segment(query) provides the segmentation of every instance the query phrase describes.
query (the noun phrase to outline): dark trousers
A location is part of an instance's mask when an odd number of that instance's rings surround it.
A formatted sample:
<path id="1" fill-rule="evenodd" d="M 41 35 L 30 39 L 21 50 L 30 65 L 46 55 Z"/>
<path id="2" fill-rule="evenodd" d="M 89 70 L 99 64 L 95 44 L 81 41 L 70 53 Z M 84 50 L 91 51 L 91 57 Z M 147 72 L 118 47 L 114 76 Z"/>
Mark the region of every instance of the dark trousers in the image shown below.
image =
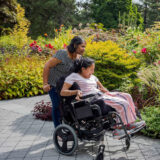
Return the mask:
<path id="1" fill-rule="evenodd" d="M 56 91 L 55 87 L 52 87 L 50 91 L 49 90 L 49 95 L 51 99 L 52 105 L 52 118 L 55 128 L 60 124 L 60 111 L 59 110 L 60 98 Z"/>

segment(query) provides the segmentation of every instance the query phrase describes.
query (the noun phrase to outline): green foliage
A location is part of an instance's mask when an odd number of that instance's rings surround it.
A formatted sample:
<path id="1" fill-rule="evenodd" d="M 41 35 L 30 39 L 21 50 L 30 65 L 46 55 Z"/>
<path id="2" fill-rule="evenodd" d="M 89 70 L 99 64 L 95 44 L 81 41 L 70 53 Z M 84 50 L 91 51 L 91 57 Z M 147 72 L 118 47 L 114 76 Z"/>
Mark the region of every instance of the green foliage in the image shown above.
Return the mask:
<path id="1" fill-rule="evenodd" d="M 142 117 L 145 120 L 146 124 L 147 128 L 146 126 L 146 130 L 142 130 L 142 133 L 145 135 L 156 138 L 160 138 L 160 106 L 156 107 L 157 106 L 149 106 L 151 107 L 146 107 L 143 111 L 142 113 L 141 111 Z"/>
<path id="2" fill-rule="evenodd" d="M 154 92 L 159 93 L 160 96 L 160 64 L 159 66 L 160 61 L 158 61 L 155 65 L 151 65 L 142 69 L 143 70 L 139 71 L 138 75 L 142 82 Z"/>
<path id="3" fill-rule="evenodd" d="M 160 53 L 160 23 L 158 22 L 151 28 L 146 30 L 146 32 L 142 32 L 141 29 L 137 28 L 130 28 L 132 27 L 126 28 L 128 29 L 124 31 L 124 35 L 119 38 L 119 42 L 120 46 L 126 49 L 130 54 L 135 56 L 142 61 L 142 65 L 147 66 L 150 64 L 151 64 L 157 60 Z M 143 52 L 143 48 L 147 49 L 146 50 L 146 52 Z"/>
<path id="4" fill-rule="evenodd" d="M 141 2 L 141 3 L 138 7 L 140 12 L 141 12 L 144 19 L 144 24 L 145 28 L 153 27 L 151 26 L 153 25 L 155 21 L 160 21 L 160 4 L 159 0 L 140 0 Z"/>
<path id="5" fill-rule="evenodd" d="M 16 8 L 17 12 L 17 24 L 15 24 L 13 30 L 10 34 L 6 36 L 2 36 L 0 39 L 0 47 L 3 48 L 8 51 L 19 50 L 26 46 L 28 44 L 28 40 L 31 39 L 26 35 L 28 34 L 29 24 L 30 24 L 28 20 L 26 19 L 25 19 L 24 15 L 25 13 L 23 8 L 18 4 Z"/>
<path id="6" fill-rule="evenodd" d="M 12 31 L 11 30 L 16 23 L 17 23 L 16 14 L 17 14 L 16 10 L 17 4 L 16 0 L 1 0 L 0 3 L 0 35 L 8 34 Z"/>
<path id="7" fill-rule="evenodd" d="M 96 23 L 103 23 L 106 28 L 118 28 L 118 25 L 121 20 L 119 20 L 119 12 L 121 16 L 122 19 L 123 17 L 123 22 L 128 25 L 133 25 L 133 23 L 136 23 L 136 27 L 138 25 L 140 25 L 141 19 L 140 21 L 141 17 L 140 15 L 137 11 L 137 7 L 133 5 L 132 4 L 132 0 L 100 0 L 102 1 L 96 0 L 91 0 L 90 8 L 91 12 L 91 16 L 92 16 Z M 124 16 L 127 15 L 127 17 Z"/>
<path id="8" fill-rule="evenodd" d="M 95 24 L 97 23 L 92 23 L 88 26 L 91 26 L 89 27 L 93 29 L 97 29 L 101 30 L 106 31 L 106 27 L 105 29 L 104 26 L 102 23 Z"/>
<path id="9" fill-rule="evenodd" d="M 115 43 L 111 41 L 107 41 L 103 42 L 102 41 L 96 42 L 92 42 L 90 38 L 87 42 L 86 52 L 86 56 L 88 56 L 95 59 L 96 63 L 96 67 L 95 72 L 96 75 L 103 84 L 105 86 L 110 89 L 117 89 L 123 82 L 124 78 L 128 77 L 132 80 L 134 80 L 136 77 L 136 70 L 138 69 L 139 65 L 139 60 L 134 57 L 135 56 L 130 56 Z"/>
<path id="10" fill-rule="evenodd" d="M 141 81 L 141 92 L 143 96 L 143 98 L 145 101 L 145 103 L 143 103 L 143 107 L 145 107 L 151 105 L 160 105 L 160 61 L 158 61 L 153 64 L 155 65 L 150 65 L 147 67 L 143 68 L 139 71 L 138 76 Z M 140 91 L 140 88 L 139 89 Z"/>
<path id="11" fill-rule="evenodd" d="M 75 1 L 76 0 L 35 0 L 37 1 L 29 0 L 18 0 L 19 3 L 24 7 L 25 7 L 26 12 L 26 16 L 29 20 L 31 23 L 30 30 L 30 34 L 35 40 L 38 36 L 43 35 L 45 34 L 43 33 L 46 33 L 50 36 L 48 37 L 53 37 L 54 35 L 54 29 L 59 27 L 61 24 L 65 24 L 65 26 L 69 26 L 77 24 L 76 4 Z"/>
<path id="12" fill-rule="evenodd" d="M 142 30 L 143 28 L 143 19 L 140 14 L 137 10 L 137 9 L 136 5 L 132 5 L 129 11 L 129 13 L 123 12 L 122 15 L 120 11 L 119 14 L 119 27 L 124 30 L 125 29 L 128 27 L 134 28 L 133 29 L 138 27 L 138 28 Z"/>
<path id="13" fill-rule="evenodd" d="M 42 91 L 42 73 L 44 65 L 46 58 L 44 57 L 34 56 L 28 57 L 22 56 L 18 56 L 20 57 L 7 55 L 5 56 L 1 56 L 0 63 L 0 100 L 3 99 L 8 99 L 20 97 L 27 97 L 45 93 Z"/>
<path id="14" fill-rule="evenodd" d="M 59 33 L 58 30 L 54 30 L 56 31 L 55 36 L 55 38 L 53 40 L 53 44 L 56 49 L 62 49 L 64 46 L 64 44 L 69 45 L 70 41 L 73 37 L 74 35 L 72 33 L 71 26 L 69 29 L 65 29 L 65 28 L 62 24 L 59 30 Z"/>
<path id="15" fill-rule="evenodd" d="M 36 40 L 41 47 L 42 48 L 42 52 L 39 54 L 43 55 L 46 54 L 46 55 L 50 54 L 54 54 L 58 49 L 66 48 L 66 45 L 69 45 L 70 41 L 73 38 L 74 34 L 73 36 L 71 28 L 67 29 L 62 25 L 61 25 L 59 29 L 55 29 L 55 37 L 52 39 L 48 37 L 44 37 L 40 36 Z M 45 46 L 48 45 L 46 46 L 50 45 L 51 46 L 50 48 Z M 52 47 L 54 48 L 51 48 Z"/>
<path id="16" fill-rule="evenodd" d="M 15 45 L 18 47 L 16 48 L 21 48 L 28 43 L 28 38 L 27 36 L 29 28 L 30 23 L 25 17 L 25 11 L 18 3 L 16 10 L 17 8 L 17 21 L 18 23 L 14 26 L 12 35 L 11 35 L 13 39 L 14 36 Z"/>

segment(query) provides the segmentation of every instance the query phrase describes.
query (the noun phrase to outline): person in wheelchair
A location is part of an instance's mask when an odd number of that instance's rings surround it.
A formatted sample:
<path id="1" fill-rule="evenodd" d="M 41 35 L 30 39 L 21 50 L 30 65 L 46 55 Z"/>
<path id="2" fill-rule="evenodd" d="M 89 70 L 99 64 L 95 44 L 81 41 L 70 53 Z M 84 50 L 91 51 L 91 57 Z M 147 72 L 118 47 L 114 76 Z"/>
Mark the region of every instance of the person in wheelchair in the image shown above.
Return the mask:
<path id="1" fill-rule="evenodd" d="M 137 132 L 139 128 L 143 128 L 145 126 L 145 122 L 143 121 L 135 122 L 137 118 L 136 113 L 136 108 L 130 94 L 121 92 L 111 92 L 103 86 L 96 76 L 93 75 L 95 67 L 95 64 L 93 59 L 89 58 L 82 58 L 80 59 L 75 61 L 74 66 L 74 72 L 72 73 L 67 77 L 65 79 L 62 89 L 60 93 L 61 96 L 76 96 L 76 101 L 80 101 L 82 96 L 92 95 L 96 95 L 96 99 L 92 100 L 96 102 L 101 106 L 103 105 L 103 107 L 101 107 L 102 111 L 103 112 L 108 111 L 106 112 L 111 111 L 110 107 L 116 111 L 120 116 L 124 125 L 125 125 L 128 134 L 132 133 L 132 131 L 137 130 Z M 113 136 L 118 139 L 119 139 L 125 135 L 125 132 L 122 126 L 114 126 Z M 75 83 L 79 85 L 80 89 L 70 90 L 71 86 Z"/>

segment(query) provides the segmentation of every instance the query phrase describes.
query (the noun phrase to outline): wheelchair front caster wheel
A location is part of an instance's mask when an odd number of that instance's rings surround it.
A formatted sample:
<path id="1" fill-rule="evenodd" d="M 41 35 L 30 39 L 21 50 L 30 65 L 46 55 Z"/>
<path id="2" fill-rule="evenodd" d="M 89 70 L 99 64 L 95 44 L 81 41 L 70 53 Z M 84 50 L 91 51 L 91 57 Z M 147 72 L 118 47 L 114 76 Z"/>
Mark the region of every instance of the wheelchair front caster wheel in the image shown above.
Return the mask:
<path id="1" fill-rule="evenodd" d="M 57 151 L 62 154 L 68 156 L 73 154 L 76 149 L 78 145 L 78 139 L 76 134 L 73 128 L 68 125 L 64 124 L 60 124 L 62 125 L 57 126 L 54 132 L 53 137 L 53 142 Z"/>
<path id="2" fill-rule="evenodd" d="M 125 146 L 125 151 L 127 151 L 130 147 L 130 140 L 131 139 L 127 138 L 125 140 L 126 148 Z"/>
<path id="3" fill-rule="evenodd" d="M 98 153 L 95 160 L 103 160 L 104 159 L 104 155 L 105 145 L 100 145 L 98 151 Z"/>

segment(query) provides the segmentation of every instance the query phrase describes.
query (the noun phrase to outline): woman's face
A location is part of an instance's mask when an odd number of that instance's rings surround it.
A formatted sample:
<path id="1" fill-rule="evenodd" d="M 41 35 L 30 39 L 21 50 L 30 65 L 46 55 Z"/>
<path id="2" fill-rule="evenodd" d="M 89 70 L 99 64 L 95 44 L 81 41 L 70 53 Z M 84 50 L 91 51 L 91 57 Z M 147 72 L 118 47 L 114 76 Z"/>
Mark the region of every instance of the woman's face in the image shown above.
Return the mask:
<path id="1" fill-rule="evenodd" d="M 90 67 L 86 68 L 82 67 L 82 70 L 81 75 L 85 78 L 90 78 L 93 73 L 94 73 L 95 66 L 94 62 Z"/>
<path id="2" fill-rule="evenodd" d="M 76 53 L 82 55 L 83 55 L 84 51 L 85 51 L 86 43 L 85 42 L 83 43 L 78 45 L 77 50 L 76 48 Z"/>

